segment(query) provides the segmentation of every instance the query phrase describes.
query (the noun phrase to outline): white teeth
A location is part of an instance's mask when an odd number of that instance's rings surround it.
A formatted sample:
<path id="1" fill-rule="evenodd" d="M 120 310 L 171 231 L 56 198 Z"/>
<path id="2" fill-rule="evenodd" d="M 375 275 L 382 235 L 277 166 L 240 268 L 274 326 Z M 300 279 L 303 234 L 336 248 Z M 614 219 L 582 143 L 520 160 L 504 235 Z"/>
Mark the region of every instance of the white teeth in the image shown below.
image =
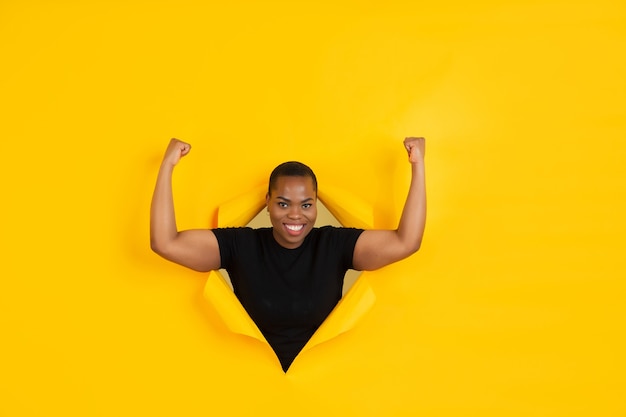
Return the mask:
<path id="1" fill-rule="evenodd" d="M 305 226 L 303 225 L 285 225 L 289 230 L 295 231 L 299 231 Z"/>

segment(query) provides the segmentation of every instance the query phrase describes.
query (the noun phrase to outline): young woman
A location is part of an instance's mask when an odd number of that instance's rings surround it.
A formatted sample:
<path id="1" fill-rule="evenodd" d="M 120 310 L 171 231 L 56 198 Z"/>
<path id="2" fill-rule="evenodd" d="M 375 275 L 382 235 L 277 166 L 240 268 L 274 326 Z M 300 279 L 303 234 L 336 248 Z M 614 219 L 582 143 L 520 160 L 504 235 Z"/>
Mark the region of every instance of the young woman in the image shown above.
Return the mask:
<path id="1" fill-rule="evenodd" d="M 408 154 L 413 177 L 398 228 L 394 230 L 367 230 L 326 226 L 318 228 L 314 227 L 317 215 L 317 182 L 314 172 L 307 166 L 298 162 L 286 162 L 275 168 L 270 176 L 266 203 L 272 227 L 255 229 L 247 228 L 197 229 L 178 231 L 176 224 L 171 181 L 174 168 L 191 149 L 189 144 L 176 139 L 170 141 L 159 171 L 151 208 L 151 248 L 165 259 L 198 271 L 207 271 L 225 268 L 229 273 L 235 294 L 274 350 L 285 372 L 303 347 L 340 300 L 345 272 L 349 269 L 374 270 L 408 257 L 419 249 L 424 231 L 426 214 L 425 175 L 424 162 L 425 139 L 409 137 L 404 140 L 404 146 Z"/>

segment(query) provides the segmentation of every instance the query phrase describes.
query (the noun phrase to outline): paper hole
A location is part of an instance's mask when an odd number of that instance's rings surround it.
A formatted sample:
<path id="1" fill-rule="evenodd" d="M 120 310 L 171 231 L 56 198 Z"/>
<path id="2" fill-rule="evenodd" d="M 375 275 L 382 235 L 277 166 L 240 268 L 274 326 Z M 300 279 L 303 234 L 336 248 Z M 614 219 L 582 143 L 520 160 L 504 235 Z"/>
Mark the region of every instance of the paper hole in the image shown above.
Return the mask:
<path id="1" fill-rule="evenodd" d="M 330 212 L 318 198 L 317 205 L 317 214 L 316 227 L 319 227 L 327 225 L 339 227 L 343 226 Z M 271 223 L 264 207 L 246 226 L 254 228 L 271 227 Z M 353 270 L 348 270 L 345 276 L 342 295 L 345 295 L 350 289 L 356 281 L 362 272 Z M 226 270 L 220 269 L 219 271 L 232 289 L 232 284 Z"/>

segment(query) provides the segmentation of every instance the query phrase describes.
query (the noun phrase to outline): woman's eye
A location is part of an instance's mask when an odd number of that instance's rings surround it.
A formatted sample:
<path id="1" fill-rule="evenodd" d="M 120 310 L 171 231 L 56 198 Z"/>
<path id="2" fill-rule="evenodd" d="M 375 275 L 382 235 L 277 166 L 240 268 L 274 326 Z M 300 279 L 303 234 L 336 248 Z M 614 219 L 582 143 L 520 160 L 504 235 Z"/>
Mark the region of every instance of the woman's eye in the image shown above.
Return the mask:
<path id="1" fill-rule="evenodd" d="M 278 203 L 279 207 L 284 208 L 288 207 L 287 206 L 287 203 L 283 202 L 280 202 Z"/>
<path id="2" fill-rule="evenodd" d="M 305 203 L 307 204 L 303 204 L 302 207 L 305 209 L 309 208 L 313 205 L 309 203 Z"/>

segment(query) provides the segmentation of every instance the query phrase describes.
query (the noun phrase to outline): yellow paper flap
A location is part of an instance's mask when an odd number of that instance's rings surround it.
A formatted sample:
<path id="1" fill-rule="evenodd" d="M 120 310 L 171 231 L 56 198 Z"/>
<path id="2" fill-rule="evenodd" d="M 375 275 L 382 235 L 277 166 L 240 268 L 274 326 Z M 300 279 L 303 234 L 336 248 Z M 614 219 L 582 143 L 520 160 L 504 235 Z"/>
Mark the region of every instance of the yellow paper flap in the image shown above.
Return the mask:
<path id="1" fill-rule="evenodd" d="M 352 287 L 318 329 L 302 350 L 304 352 L 339 335 L 352 329 L 365 315 L 374 305 L 376 297 L 374 292 L 364 273 L 359 278 Z"/>
<path id="2" fill-rule="evenodd" d="M 218 271 L 211 271 L 204 288 L 204 296 L 213 306 L 229 330 L 235 333 L 251 337 L 256 339 L 262 342 L 267 343 L 264 337 L 254 322 L 249 316 L 235 295 L 222 276 Z"/>
<path id="3" fill-rule="evenodd" d="M 322 189 L 318 190 L 318 196 L 331 213 L 344 227 L 353 227 L 365 229 L 369 229 L 373 228 L 374 223 L 372 207 L 354 194 L 342 189 L 325 185 Z"/>
<path id="4" fill-rule="evenodd" d="M 267 185 L 261 185 L 221 205 L 218 209 L 217 227 L 242 227 L 249 223 L 265 206 L 265 197 L 267 193 Z"/>

